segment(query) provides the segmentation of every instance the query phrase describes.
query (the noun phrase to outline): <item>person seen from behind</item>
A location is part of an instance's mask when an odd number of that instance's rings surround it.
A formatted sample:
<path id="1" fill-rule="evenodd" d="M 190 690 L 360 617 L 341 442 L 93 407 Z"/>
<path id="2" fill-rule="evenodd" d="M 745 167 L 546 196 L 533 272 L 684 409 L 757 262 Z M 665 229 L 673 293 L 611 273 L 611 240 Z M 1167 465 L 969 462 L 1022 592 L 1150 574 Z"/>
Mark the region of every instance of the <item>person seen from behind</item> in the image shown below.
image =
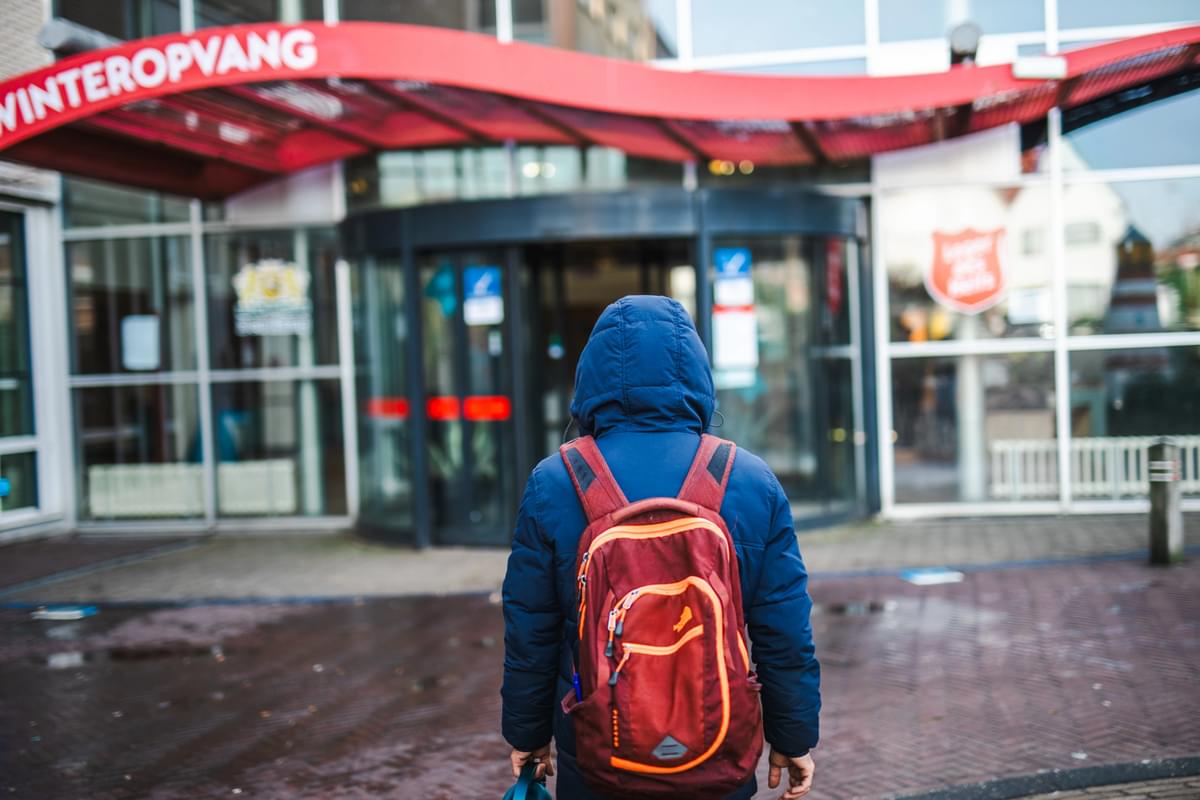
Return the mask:
<path id="1" fill-rule="evenodd" d="M 578 363 L 571 413 L 581 435 L 532 470 L 521 502 L 503 589 L 505 627 L 502 732 L 510 746 L 513 775 L 532 763 L 539 777 L 556 774 L 550 753 L 551 738 L 557 742 L 557 797 L 561 800 L 595 800 L 629 797 L 750 798 L 758 791 L 754 773 L 765 737 L 769 750 L 768 786 L 776 789 L 787 774 L 786 800 L 804 797 L 812 786 L 820 707 L 819 668 L 812 640 L 807 578 L 784 489 L 763 459 L 707 433 L 717 403 L 708 357 L 688 313 L 675 299 L 633 295 L 610 305 L 600 316 Z"/>

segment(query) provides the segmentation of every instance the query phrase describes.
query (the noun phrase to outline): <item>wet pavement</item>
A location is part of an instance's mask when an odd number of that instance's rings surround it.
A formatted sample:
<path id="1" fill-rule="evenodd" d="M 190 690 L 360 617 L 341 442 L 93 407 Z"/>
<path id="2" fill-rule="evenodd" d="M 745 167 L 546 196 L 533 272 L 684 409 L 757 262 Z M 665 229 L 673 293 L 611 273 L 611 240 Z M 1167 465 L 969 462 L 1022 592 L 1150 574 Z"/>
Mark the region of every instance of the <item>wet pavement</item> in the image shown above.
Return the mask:
<path id="1" fill-rule="evenodd" d="M 28 608 L 0 608 L 0 796 L 42 798 L 499 798 L 507 784 L 506 746 L 498 735 L 502 626 L 498 597 L 482 593 L 439 597 L 373 598 L 334 602 L 102 605 L 97 615 L 76 621 L 33 620 Z M 824 684 L 823 742 L 817 751 L 816 798 L 884 797 L 1051 770 L 1200 754 L 1200 562 L 1156 570 L 1134 560 L 967 572 L 961 583 L 919 587 L 890 576 L 814 578 L 811 590 L 820 607 L 813 619 Z"/>

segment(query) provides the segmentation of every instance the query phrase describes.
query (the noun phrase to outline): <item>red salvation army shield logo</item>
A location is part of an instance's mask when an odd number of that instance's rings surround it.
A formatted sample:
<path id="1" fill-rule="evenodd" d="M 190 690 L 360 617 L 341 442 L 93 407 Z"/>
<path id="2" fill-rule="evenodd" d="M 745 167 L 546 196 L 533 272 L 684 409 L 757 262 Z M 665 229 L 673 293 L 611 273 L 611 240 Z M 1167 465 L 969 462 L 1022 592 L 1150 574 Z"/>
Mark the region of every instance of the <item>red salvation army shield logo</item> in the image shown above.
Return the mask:
<path id="1" fill-rule="evenodd" d="M 956 233 L 933 232 L 933 258 L 925 276 L 926 289 L 938 303 L 966 314 L 978 313 L 994 305 L 1003 298 L 1007 289 L 1006 272 L 1004 263 L 1005 229 L 999 228 L 984 232 L 969 228 Z"/>

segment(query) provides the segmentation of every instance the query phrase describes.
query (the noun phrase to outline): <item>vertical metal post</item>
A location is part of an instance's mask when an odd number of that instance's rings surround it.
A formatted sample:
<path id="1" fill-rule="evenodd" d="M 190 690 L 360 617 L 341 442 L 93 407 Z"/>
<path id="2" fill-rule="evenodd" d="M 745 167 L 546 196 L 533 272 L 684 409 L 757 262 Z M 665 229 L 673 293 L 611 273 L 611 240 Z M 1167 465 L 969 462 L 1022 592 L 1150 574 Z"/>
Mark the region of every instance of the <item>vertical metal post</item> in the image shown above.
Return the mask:
<path id="1" fill-rule="evenodd" d="M 180 20 L 180 32 L 186 34 L 193 33 L 196 29 L 195 0 L 180 0 L 179 4 Z"/>
<path id="2" fill-rule="evenodd" d="M 513 484 L 515 493 L 523 489 L 522 481 L 532 468 L 532 460 L 530 454 L 529 385 L 530 375 L 526 365 L 533 359 L 522 327 L 535 315 L 526 313 L 520 273 L 521 263 L 520 248 L 511 245 L 505 248 L 504 265 L 507 286 L 506 317 L 509 323 L 508 357 L 511 366 L 512 394 L 512 405 L 515 410 L 512 429 L 515 437 L 516 478 Z M 519 498 L 514 496 L 511 510 L 515 510 Z"/>
<path id="3" fill-rule="evenodd" d="M 867 439 L 864 421 L 864 402 L 863 377 L 864 360 L 862 355 L 863 339 L 861 327 L 861 304 L 859 274 L 860 264 L 858 239 L 845 240 L 846 255 L 845 259 L 847 306 L 849 321 L 849 332 L 851 380 L 852 424 L 851 440 L 854 457 L 855 483 L 855 508 L 866 507 L 866 474 L 865 447 Z"/>
<path id="4" fill-rule="evenodd" d="M 690 69 L 692 59 L 694 54 L 691 0 L 676 0 L 676 16 L 677 60 L 685 69 Z"/>
<path id="5" fill-rule="evenodd" d="M 502 43 L 509 43 L 513 41 L 513 27 L 512 0 L 495 0 L 496 34 L 498 41 Z"/>
<path id="6" fill-rule="evenodd" d="M 432 542 L 432 533 L 429 492 L 428 453 L 428 428 L 423 358 L 423 324 L 421 312 L 422 287 L 412 244 L 410 212 L 400 212 L 398 216 L 401 230 L 401 262 L 404 275 L 404 297 L 407 340 L 406 359 L 408 394 L 410 402 L 410 475 L 415 543 L 418 548 L 428 548 Z"/>
<path id="7" fill-rule="evenodd" d="M 339 0 L 323 0 L 323 17 L 326 25 L 336 25 L 340 20 L 340 15 Z"/>
<path id="8" fill-rule="evenodd" d="M 189 210 L 194 320 L 194 327 L 199 395 L 198 402 L 200 430 L 200 446 L 202 469 L 202 487 L 206 522 L 210 528 L 215 526 L 217 513 L 216 470 L 214 447 L 214 416 L 212 400 L 211 370 L 208 331 L 208 308 L 202 225 L 202 205 L 200 200 L 194 198 L 190 203 Z"/>
<path id="9" fill-rule="evenodd" d="M 1050 182 L 1049 226 L 1051 233 L 1051 263 L 1054 340 L 1055 403 L 1057 436 L 1058 474 L 1061 509 L 1067 513 L 1072 506 L 1071 421 L 1070 376 L 1068 342 L 1068 323 L 1065 239 L 1065 223 L 1061 126 L 1061 110 L 1056 107 L 1049 110 L 1047 127 Z"/>
<path id="10" fill-rule="evenodd" d="M 337 312 L 344 454 L 346 499 L 348 515 L 354 520 L 358 517 L 360 503 L 357 388 L 355 383 L 356 377 L 355 349 L 353 336 L 351 268 L 347 260 L 339 259 L 335 266 L 335 277 Z"/>
<path id="11" fill-rule="evenodd" d="M 301 497 L 303 511 L 306 515 L 315 516 L 325 513 L 324 494 L 322 487 L 322 451 L 321 420 L 318 410 L 315 381 L 310 378 L 296 381 L 296 396 L 299 420 L 297 431 L 302 490 Z M 309 261 L 308 232 L 303 228 L 293 229 L 293 259 L 302 273 L 311 274 Z M 297 365 L 303 370 L 312 369 L 315 363 L 315 345 L 312 330 L 308 334 L 297 337 Z"/>
<path id="12" fill-rule="evenodd" d="M 882 514 L 887 515 L 893 510 L 895 499 L 894 451 L 890 343 L 889 288 L 883 249 L 881 216 L 883 190 L 873 181 L 871 200 L 871 219 L 872 285 L 875 341 L 876 407 L 880 502 Z"/>
<path id="13" fill-rule="evenodd" d="M 1149 446 L 1148 472 L 1150 501 L 1149 529 L 1150 541 L 1150 563 L 1154 565 L 1168 565 L 1182 560 L 1184 555 L 1184 535 L 1181 508 L 1180 466 L 1177 447 L 1165 439 Z"/>
<path id="14" fill-rule="evenodd" d="M 701 339 L 709 354 L 710 362 L 713 354 L 712 331 L 712 302 L 710 269 L 712 262 L 712 238 L 706 222 L 707 191 L 697 191 L 693 196 L 693 210 L 696 234 L 695 243 L 696 299 L 697 329 Z"/>
<path id="15" fill-rule="evenodd" d="M 465 260 L 462 254 L 456 254 L 453 259 L 454 295 L 456 300 L 454 317 L 452 321 L 452 352 L 454 381 L 452 393 L 457 400 L 459 411 L 461 471 L 453 478 L 458 487 L 458 495 L 451 511 L 456 518 L 453 524 L 463 523 L 464 532 L 471 532 L 476 501 L 474 496 L 475 456 L 473 447 L 474 423 L 465 414 L 466 398 L 472 393 L 469 346 L 468 342 L 469 334 L 465 319 Z"/>

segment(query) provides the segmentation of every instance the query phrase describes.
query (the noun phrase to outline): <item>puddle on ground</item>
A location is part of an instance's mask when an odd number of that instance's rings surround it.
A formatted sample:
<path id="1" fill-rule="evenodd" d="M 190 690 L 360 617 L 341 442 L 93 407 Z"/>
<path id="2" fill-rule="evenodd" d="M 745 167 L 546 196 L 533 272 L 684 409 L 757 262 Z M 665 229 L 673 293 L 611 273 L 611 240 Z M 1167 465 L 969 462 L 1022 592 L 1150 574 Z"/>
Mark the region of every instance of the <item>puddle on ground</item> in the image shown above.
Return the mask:
<path id="1" fill-rule="evenodd" d="M 52 653 L 46 656 L 42 664 L 51 669 L 66 669 L 82 667 L 86 664 L 101 662 L 116 663 L 144 662 L 169 659 L 210 658 L 217 662 L 224 661 L 229 652 L 221 646 L 196 646 L 185 643 L 169 643 L 155 646 L 122 646 L 92 651 L 68 651 Z"/>
<path id="2" fill-rule="evenodd" d="M 887 601 L 872 601 L 826 604 L 818 604 L 814 606 L 814 612 L 840 616 L 864 616 L 894 612 L 898 607 L 898 603 L 892 599 Z"/>

